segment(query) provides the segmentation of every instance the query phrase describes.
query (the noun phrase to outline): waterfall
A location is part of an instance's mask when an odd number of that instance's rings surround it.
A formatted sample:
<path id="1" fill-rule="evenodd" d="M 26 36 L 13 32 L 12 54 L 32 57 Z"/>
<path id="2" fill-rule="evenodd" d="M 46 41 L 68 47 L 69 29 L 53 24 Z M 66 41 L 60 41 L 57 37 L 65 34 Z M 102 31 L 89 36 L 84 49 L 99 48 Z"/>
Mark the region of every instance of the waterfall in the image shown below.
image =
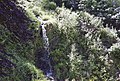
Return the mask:
<path id="1" fill-rule="evenodd" d="M 41 23 L 42 23 L 40 27 L 42 30 L 42 36 L 44 48 L 45 51 L 43 59 L 46 63 L 47 65 L 47 71 L 45 73 L 47 77 L 48 78 L 53 80 L 53 78 L 52 75 L 53 77 L 51 62 L 50 64 L 50 59 L 49 54 L 50 56 L 49 45 L 49 40 L 46 33 L 45 25 L 47 22 L 46 21 L 42 21 L 42 19 L 40 18 L 38 18 Z"/>

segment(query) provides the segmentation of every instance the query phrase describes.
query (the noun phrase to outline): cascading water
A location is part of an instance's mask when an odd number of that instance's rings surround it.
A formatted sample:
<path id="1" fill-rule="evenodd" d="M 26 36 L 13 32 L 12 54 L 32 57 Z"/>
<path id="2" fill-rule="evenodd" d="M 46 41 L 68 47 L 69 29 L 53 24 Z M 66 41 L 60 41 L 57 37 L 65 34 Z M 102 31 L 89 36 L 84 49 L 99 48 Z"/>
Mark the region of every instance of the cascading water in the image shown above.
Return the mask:
<path id="1" fill-rule="evenodd" d="M 42 23 L 40 27 L 42 30 L 42 35 L 44 46 L 45 54 L 44 52 L 43 60 L 46 62 L 47 66 L 47 70 L 45 70 L 45 73 L 48 78 L 53 80 L 52 74 L 53 75 L 52 71 L 52 67 L 50 61 L 50 56 L 49 58 L 50 53 L 49 48 L 49 42 L 46 32 L 45 25 L 47 22 L 46 21 L 42 21 L 42 19 L 38 17 L 39 21 Z"/>

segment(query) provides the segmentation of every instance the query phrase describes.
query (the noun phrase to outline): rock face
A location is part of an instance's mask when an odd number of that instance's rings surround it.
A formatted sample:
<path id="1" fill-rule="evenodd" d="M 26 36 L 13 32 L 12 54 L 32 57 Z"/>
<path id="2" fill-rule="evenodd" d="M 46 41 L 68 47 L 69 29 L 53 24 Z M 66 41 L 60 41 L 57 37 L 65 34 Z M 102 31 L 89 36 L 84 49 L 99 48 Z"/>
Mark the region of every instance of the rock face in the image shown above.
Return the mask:
<path id="1" fill-rule="evenodd" d="M 31 21 L 25 14 L 23 10 L 24 9 L 20 9 L 22 8 L 16 6 L 15 3 L 15 2 L 8 0 L 3 0 L 1 1 L 0 2 L 0 24 L 4 25 L 7 29 L 16 35 L 19 39 L 19 40 L 24 41 L 25 41 L 32 37 L 32 32 L 29 30 L 28 29 L 29 24 Z"/>
<path id="2" fill-rule="evenodd" d="M 37 50 L 36 55 L 36 64 L 38 67 L 39 68 L 45 73 L 43 74 L 47 74 L 49 71 L 50 66 L 49 65 L 44 55 L 45 53 L 46 55 L 46 52 L 44 48 L 41 48 Z"/>

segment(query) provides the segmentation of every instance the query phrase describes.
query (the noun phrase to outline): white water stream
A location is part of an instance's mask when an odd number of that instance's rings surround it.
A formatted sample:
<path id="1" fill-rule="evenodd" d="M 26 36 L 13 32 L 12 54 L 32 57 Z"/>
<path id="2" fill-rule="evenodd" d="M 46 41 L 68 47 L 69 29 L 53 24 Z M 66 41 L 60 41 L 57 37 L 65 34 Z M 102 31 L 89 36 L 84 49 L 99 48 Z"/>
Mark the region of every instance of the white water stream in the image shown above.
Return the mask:
<path id="1" fill-rule="evenodd" d="M 38 17 L 38 20 L 41 22 L 41 26 L 40 26 L 42 30 L 42 35 L 44 46 L 45 51 L 44 55 L 43 59 L 44 57 L 44 61 L 46 61 L 47 65 L 48 63 L 49 69 L 48 68 L 47 72 L 45 72 L 47 77 L 51 79 L 53 79 L 52 75 L 53 75 L 52 71 L 52 67 L 50 61 L 50 56 L 49 58 L 50 53 L 49 48 L 49 39 L 48 39 L 45 27 L 45 25 L 47 22 L 48 21 L 43 21 L 42 19 Z"/>

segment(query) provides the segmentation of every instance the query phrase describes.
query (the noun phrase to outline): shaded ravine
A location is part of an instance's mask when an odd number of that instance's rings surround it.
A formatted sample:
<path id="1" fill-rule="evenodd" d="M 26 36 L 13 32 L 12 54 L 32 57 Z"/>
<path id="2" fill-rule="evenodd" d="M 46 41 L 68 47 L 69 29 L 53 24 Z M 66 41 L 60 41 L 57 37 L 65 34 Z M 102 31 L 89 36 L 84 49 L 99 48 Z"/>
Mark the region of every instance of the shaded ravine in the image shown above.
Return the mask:
<path id="1" fill-rule="evenodd" d="M 43 71 L 48 79 L 53 80 L 52 66 L 50 62 L 50 57 L 49 44 L 49 40 L 46 33 L 45 25 L 47 22 L 42 20 L 42 19 L 38 17 L 38 19 L 41 23 L 40 28 L 42 30 L 41 33 L 42 31 L 42 36 L 43 42 L 44 52 L 42 58 L 40 58 L 44 63 L 44 67 L 39 67 L 42 68 Z"/>

